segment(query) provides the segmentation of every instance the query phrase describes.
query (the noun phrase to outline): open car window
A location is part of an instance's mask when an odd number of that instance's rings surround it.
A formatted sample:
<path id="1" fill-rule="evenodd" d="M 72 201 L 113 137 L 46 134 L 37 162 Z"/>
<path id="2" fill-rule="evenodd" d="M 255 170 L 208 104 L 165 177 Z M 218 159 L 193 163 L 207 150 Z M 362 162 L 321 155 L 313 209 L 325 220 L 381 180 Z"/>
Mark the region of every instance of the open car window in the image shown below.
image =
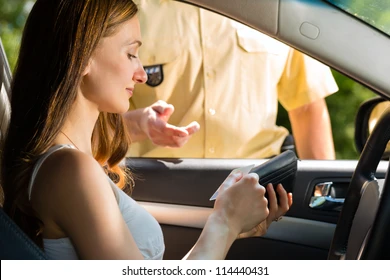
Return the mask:
<path id="1" fill-rule="evenodd" d="M 218 96 L 220 103 L 231 97 L 219 89 L 220 84 L 233 84 L 237 94 L 245 96 L 237 99 L 233 106 L 240 109 L 239 115 L 243 115 L 253 108 L 272 111 L 278 106 L 278 114 L 264 116 L 264 123 L 271 124 L 270 119 L 275 118 L 276 124 L 280 128 L 279 132 L 286 128 L 291 135 L 292 131 L 287 111 L 284 106 L 271 98 L 258 99 L 254 97 L 269 94 L 264 87 L 259 86 L 258 78 L 275 79 L 267 87 L 278 87 L 283 72 L 284 54 L 288 46 L 262 33 L 220 15 L 214 15 L 215 21 L 207 21 L 212 12 L 200 12 L 194 21 L 192 11 L 197 9 L 184 2 L 176 5 L 178 12 L 171 12 L 176 6 L 170 7 L 168 12 L 177 15 L 173 17 L 164 17 L 166 21 L 158 21 L 159 10 L 155 10 L 154 21 L 142 20 L 144 14 L 148 14 L 148 5 L 142 5 L 140 15 L 143 38 L 143 45 L 140 51 L 140 58 L 150 75 L 147 85 L 140 86 L 131 102 L 132 108 L 141 108 L 160 98 L 168 102 L 173 102 L 176 108 L 170 119 L 176 125 L 184 126 L 194 119 L 191 110 L 201 111 L 204 116 L 201 126 L 205 127 L 203 142 L 197 140 L 197 147 L 204 150 L 204 157 L 218 157 L 218 149 L 230 149 L 214 140 L 215 134 L 224 133 L 229 130 L 225 137 L 233 140 L 240 137 L 244 130 L 238 126 L 231 127 L 230 119 L 226 117 L 221 125 L 212 122 L 221 115 L 221 110 L 216 103 L 217 97 L 213 100 L 210 96 Z M 339 89 L 337 92 L 326 97 L 332 125 L 337 159 L 355 159 L 359 156 L 353 145 L 354 116 L 360 103 L 375 95 L 371 91 L 347 78 L 338 72 L 332 71 Z M 232 43 L 240 53 L 246 52 L 244 58 L 232 53 L 227 53 L 226 59 L 236 56 L 237 64 L 230 64 L 231 69 L 236 67 L 237 75 L 233 79 L 227 74 L 230 70 L 228 65 L 224 69 L 216 68 L 211 59 L 224 51 L 227 36 L 220 22 L 231 22 L 232 28 L 236 28 L 237 32 Z M 182 147 L 183 153 L 172 151 L 161 153 L 153 152 L 159 149 L 150 142 L 139 148 L 139 144 L 133 144 L 134 153 L 130 153 L 130 157 L 155 157 L 188 158 L 194 157 L 194 148 Z M 251 150 L 257 150 L 250 156 L 260 158 L 266 158 L 270 156 L 261 152 L 261 147 L 252 144 L 261 140 L 252 135 Z M 184 29 L 180 14 L 186 14 L 186 22 L 199 22 L 189 32 L 181 33 Z M 203 87 L 205 98 L 198 100 L 188 93 L 196 87 Z M 177 86 L 166 86 L 166 82 L 173 84 L 171 75 L 178 75 L 173 69 L 180 69 L 180 78 L 184 81 Z M 203 72 L 204 78 L 198 81 L 186 70 L 196 64 L 199 66 L 191 73 Z M 191 60 L 189 53 L 189 46 L 195 46 L 201 50 L 196 60 Z M 168 34 L 162 33 L 159 28 L 161 24 L 173 25 Z M 344 101 L 353 95 L 355 97 L 349 100 L 350 107 L 346 110 Z M 169 93 L 180 89 L 181 97 L 174 96 Z M 295 87 L 294 83 L 299 77 L 290 80 L 290 91 Z M 234 158 L 245 158 L 249 153 L 241 153 Z M 348 110 L 348 117 L 340 116 L 340 112 Z M 298 75 L 300 69 L 295 67 L 292 75 Z M 264 63 L 269 63 L 269 71 L 264 70 Z M 163 94 L 159 93 L 159 88 L 164 88 Z M 204 37 L 199 36 L 199 32 L 203 32 Z M 225 126 L 223 131 L 217 126 Z M 280 144 L 281 138 L 274 140 Z M 337 45 L 333 51 L 337 54 Z M 200 135 L 193 135 L 194 139 Z M 235 145 L 232 149 L 239 149 Z M 255 125 L 252 119 L 250 124 Z M 195 101 L 200 102 L 195 106 Z M 186 59 L 184 64 L 182 57 Z M 262 130 L 254 127 L 258 131 Z"/>
<path id="2" fill-rule="evenodd" d="M 376 95 L 373 92 L 334 70 L 332 70 L 334 77 L 339 88 L 338 92 L 326 98 L 327 103 L 332 125 L 336 154 L 336 159 L 355 159 L 359 156 L 353 144 L 354 118 L 357 109 L 361 102 Z M 335 5 L 342 7 L 350 7 L 349 11 L 354 15 L 356 10 L 362 12 L 356 14 L 366 18 L 373 19 L 378 18 L 373 15 L 379 15 L 385 19 L 386 9 L 380 10 L 386 7 L 388 1 L 377 1 L 367 6 L 357 5 L 362 1 L 328 1 Z M 176 47 L 171 51 L 166 48 L 160 48 L 155 45 L 147 45 L 147 39 L 141 49 L 150 48 L 156 49 L 157 58 L 162 57 L 163 62 L 166 63 L 175 58 L 180 51 L 182 46 Z M 284 127 L 291 133 L 292 133 L 287 111 L 278 103 L 278 115 L 275 116 L 277 125 Z M 237 34 L 239 48 L 251 51 L 259 51 L 259 46 L 247 39 L 245 31 Z M 267 40 L 272 41 L 275 48 L 271 51 L 274 55 L 277 54 L 283 44 L 263 34 L 261 35 Z M 17 47 L 10 48 L 10 45 L 15 46 L 15 39 L 12 44 L 6 42 L 9 47 L 5 49 L 10 53 L 8 57 L 13 58 L 17 55 Z M 251 79 L 246 80 L 237 80 L 236 82 L 250 87 Z M 31 4 L 35 1 L 25 1 L 25 13 L 31 8 Z M 217 115 L 219 113 L 213 107 L 205 108 L 211 114 Z M 190 34 L 185 34 L 181 41 L 191 42 Z M 142 62 L 146 65 L 150 64 L 149 60 L 151 57 L 144 56 Z M 188 4 L 180 3 L 186 10 L 194 8 Z M 212 145 L 206 149 L 211 153 L 214 150 L 216 145 Z M 206 71 L 204 74 L 212 76 L 216 73 Z M 15 24 L 15 27 L 20 26 L 20 17 Z M 216 81 L 223 83 L 226 80 L 218 78 Z M 243 27 L 243 24 L 235 23 L 236 27 Z M 11 59 L 11 67 L 14 66 L 15 60 Z M 245 111 L 247 106 L 238 105 Z M 337 53 L 337 46 L 334 46 L 334 53 Z M 254 71 L 249 68 L 244 71 Z M 378 29 L 385 25 L 378 25 Z M 19 1 L 19 6 L 24 1 Z M 13 36 L 16 38 L 21 34 Z M 348 103 L 348 108 L 344 105 Z M 212 91 L 210 94 L 217 93 Z M 4 33 L 6 29 L 2 28 Z M 2 36 L 8 34 L 0 34 Z M 347 115 L 343 114 L 347 111 Z M 234 131 L 239 131 L 235 128 Z M 235 135 L 230 136 L 235 138 Z M 169 44 L 173 45 L 170 41 Z"/>

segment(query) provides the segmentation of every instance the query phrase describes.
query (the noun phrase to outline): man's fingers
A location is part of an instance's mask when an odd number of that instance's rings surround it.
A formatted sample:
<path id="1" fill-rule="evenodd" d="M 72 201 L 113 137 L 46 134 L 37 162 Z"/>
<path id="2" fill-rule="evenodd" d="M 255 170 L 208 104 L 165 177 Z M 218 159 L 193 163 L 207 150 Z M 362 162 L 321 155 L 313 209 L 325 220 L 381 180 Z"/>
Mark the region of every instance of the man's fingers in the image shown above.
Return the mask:
<path id="1" fill-rule="evenodd" d="M 195 121 L 184 127 L 179 127 L 168 123 L 167 120 L 170 116 L 174 109 L 172 105 L 168 104 L 164 104 L 164 102 L 158 102 L 152 106 L 153 109 L 156 113 L 156 117 L 148 119 L 148 133 L 149 137 L 155 145 L 157 145 L 175 148 L 181 147 L 189 140 L 192 135 L 200 129 L 199 124 Z M 163 114 L 159 114 L 160 110 L 165 110 Z"/>
<path id="2" fill-rule="evenodd" d="M 154 134 L 155 133 L 162 135 L 165 135 L 165 137 L 169 137 L 173 136 L 184 137 L 188 136 L 188 132 L 184 128 L 175 126 L 168 123 L 162 118 L 157 118 L 153 119 L 149 119 L 148 124 L 150 133 Z"/>
<path id="3" fill-rule="evenodd" d="M 167 118 L 169 118 L 172 114 L 174 112 L 174 108 L 173 105 L 169 104 L 164 108 L 163 107 L 163 112 L 159 113 L 163 116 Z"/>
<path id="4" fill-rule="evenodd" d="M 192 122 L 188 125 L 185 127 L 183 128 L 186 129 L 189 135 L 191 135 L 197 132 L 198 130 L 199 132 L 200 127 L 199 123 L 195 121 Z"/>
<path id="5" fill-rule="evenodd" d="M 169 134 L 167 135 L 172 135 L 178 137 L 187 137 L 195 133 L 200 130 L 200 125 L 196 122 L 195 121 L 185 127 L 178 127 L 167 123 L 165 128 L 166 130 L 165 132 Z"/>
<path id="6" fill-rule="evenodd" d="M 164 130 L 164 133 L 169 136 L 183 137 L 187 137 L 189 134 L 186 129 L 182 128 L 183 127 L 178 127 L 167 123 Z"/>
<path id="7" fill-rule="evenodd" d="M 160 101 L 162 100 L 158 101 L 151 106 L 154 111 L 160 115 L 162 115 L 168 117 L 174 112 L 174 107 L 172 104 L 168 104 L 164 101 Z"/>

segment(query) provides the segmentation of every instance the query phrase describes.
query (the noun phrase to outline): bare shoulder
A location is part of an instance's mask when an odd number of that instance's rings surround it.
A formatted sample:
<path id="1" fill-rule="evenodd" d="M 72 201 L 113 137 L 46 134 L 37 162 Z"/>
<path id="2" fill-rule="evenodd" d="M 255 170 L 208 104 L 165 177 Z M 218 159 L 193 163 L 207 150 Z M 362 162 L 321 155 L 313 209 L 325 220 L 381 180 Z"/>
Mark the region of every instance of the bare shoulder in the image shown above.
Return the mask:
<path id="1" fill-rule="evenodd" d="M 124 220 L 108 178 L 102 168 L 94 158 L 77 150 L 63 149 L 52 154 L 46 159 L 38 173 L 37 179 L 33 188 L 32 202 L 40 214 L 44 224 L 43 234 L 48 238 L 70 237 L 81 259 L 141 259 L 142 255 L 138 249 L 134 240 Z"/>
<path id="2" fill-rule="evenodd" d="M 90 200 L 94 200 L 98 203 L 109 198 L 111 196 L 115 199 L 107 177 L 102 168 L 93 157 L 77 150 L 71 149 L 63 149 L 53 153 L 44 161 L 37 174 L 32 191 L 32 202 L 41 214 L 60 215 L 62 211 L 67 212 L 71 209 L 77 209 Z"/>
<path id="3" fill-rule="evenodd" d="M 36 179 L 36 183 L 38 184 L 43 181 L 48 183 L 55 187 L 61 188 L 62 186 L 66 186 L 66 189 L 73 189 L 73 185 L 84 182 L 95 181 L 94 178 L 105 178 L 105 174 L 102 168 L 92 156 L 74 149 L 62 149 L 51 154 L 43 163 L 38 172 Z"/>

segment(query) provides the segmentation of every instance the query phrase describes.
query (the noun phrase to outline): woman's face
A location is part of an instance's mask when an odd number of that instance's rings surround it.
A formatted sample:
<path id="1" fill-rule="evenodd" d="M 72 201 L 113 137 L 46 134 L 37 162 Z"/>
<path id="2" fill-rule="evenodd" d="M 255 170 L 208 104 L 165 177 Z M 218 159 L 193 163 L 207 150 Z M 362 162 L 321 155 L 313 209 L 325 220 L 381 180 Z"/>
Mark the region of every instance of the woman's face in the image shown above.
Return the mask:
<path id="1" fill-rule="evenodd" d="M 129 98 L 132 96 L 135 84 L 140 83 L 145 83 L 148 78 L 138 57 L 138 50 L 141 44 L 141 39 L 140 28 L 138 19 L 135 15 L 133 18 L 119 26 L 114 35 L 103 38 L 94 52 L 86 69 L 85 68 L 83 79 L 80 87 L 81 93 L 89 102 L 97 105 L 99 112 L 120 113 L 128 112 L 129 107 Z"/>

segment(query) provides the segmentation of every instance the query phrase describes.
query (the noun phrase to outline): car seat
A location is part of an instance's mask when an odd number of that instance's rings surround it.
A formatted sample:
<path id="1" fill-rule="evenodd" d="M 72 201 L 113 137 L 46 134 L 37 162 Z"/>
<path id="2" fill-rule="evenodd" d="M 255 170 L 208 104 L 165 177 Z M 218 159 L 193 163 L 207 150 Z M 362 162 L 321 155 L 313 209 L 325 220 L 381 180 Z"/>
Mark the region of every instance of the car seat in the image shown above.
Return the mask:
<path id="1" fill-rule="evenodd" d="M 14 260 L 41 260 L 46 259 L 44 252 L 32 241 L 0 207 L 0 259 L 3 260 L 9 259 Z M 1 38 L 0 39 L 0 141 L 7 129 L 9 122 L 11 109 L 10 108 L 10 90 L 11 74 L 9 66 L 2 43 Z M 2 194 L 0 191 L 0 197 Z"/>
<path id="2" fill-rule="evenodd" d="M 44 252 L 20 229 L 6 213 L 0 207 L 0 260 L 42 260 L 46 259 Z"/>

